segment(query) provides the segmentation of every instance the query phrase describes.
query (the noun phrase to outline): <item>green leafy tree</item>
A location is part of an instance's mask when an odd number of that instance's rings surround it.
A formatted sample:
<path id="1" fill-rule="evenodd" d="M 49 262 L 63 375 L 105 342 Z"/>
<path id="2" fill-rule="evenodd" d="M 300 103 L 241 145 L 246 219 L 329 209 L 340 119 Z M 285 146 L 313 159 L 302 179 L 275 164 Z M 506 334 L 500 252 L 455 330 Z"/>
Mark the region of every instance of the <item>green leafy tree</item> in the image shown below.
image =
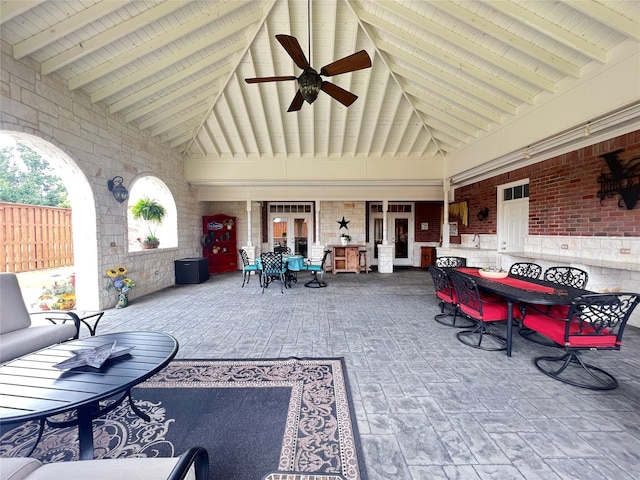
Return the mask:
<path id="1" fill-rule="evenodd" d="M 49 163 L 34 151 L 25 145 L 18 143 L 15 149 L 8 147 L 0 149 L 0 201 L 14 203 L 70 208 L 67 191 L 60 178 L 51 174 Z"/>

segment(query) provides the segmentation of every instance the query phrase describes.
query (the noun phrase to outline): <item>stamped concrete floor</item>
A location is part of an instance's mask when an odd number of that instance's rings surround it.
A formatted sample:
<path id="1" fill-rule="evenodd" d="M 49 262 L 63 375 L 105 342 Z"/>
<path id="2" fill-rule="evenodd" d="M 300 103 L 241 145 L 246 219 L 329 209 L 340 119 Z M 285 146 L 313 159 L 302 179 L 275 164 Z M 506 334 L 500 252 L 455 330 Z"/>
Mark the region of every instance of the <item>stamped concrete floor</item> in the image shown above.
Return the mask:
<path id="1" fill-rule="evenodd" d="M 589 352 L 588 359 L 617 376 L 621 387 L 611 392 L 594 392 L 569 386 L 544 376 L 533 367 L 532 357 L 554 351 L 514 336 L 513 356 L 508 359 L 504 353 L 479 351 L 461 344 L 455 336 L 456 330 L 436 323 L 432 318 L 439 312 L 430 275 L 425 270 L 404 269 L 392 274 L 327 274 L 327 288 L 311 289 L 303 287 L 307 274 L 282 295 L 276 282 L 263 295 L 255 277 L 242 289 L 241 272 L 212 276 L 209 281 L 196 285 L 178 285 L 132 301 L 126 309 L 107 311 L 99 326 L 98 333 L 134 330 L 160 330 L 174 335 L 180 343 L 178 358 L 226 358 L 345 357 L 362 443 L 369 480 L 486 479 L 579 480 L 604 479 L 629 480 L 640 478 L 640 329 L 628 327 L 621 352 Z"/>

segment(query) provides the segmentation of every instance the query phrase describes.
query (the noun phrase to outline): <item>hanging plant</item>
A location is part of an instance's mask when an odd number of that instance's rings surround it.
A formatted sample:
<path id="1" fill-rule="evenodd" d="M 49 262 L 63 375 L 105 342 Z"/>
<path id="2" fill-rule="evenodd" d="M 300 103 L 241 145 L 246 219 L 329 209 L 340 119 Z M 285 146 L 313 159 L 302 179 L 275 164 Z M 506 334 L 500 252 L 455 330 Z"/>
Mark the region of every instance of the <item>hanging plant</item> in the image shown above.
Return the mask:
<path id="1" fill-rule="evenodd" d="M 158 202 L 147 197 L 143 197 L 134 204 L 131 210 L 132 215 L 135 220 L 143 220 L 148 223 L 149 234 L 142 240 L 142 243 L 150 244 L 154 245 L 154 249 L 158 247 L 159 241 L 155 234 L 155 229 L 152 230 L 151 225 L 160 225 L 166 215 L 166 209 Z"/>

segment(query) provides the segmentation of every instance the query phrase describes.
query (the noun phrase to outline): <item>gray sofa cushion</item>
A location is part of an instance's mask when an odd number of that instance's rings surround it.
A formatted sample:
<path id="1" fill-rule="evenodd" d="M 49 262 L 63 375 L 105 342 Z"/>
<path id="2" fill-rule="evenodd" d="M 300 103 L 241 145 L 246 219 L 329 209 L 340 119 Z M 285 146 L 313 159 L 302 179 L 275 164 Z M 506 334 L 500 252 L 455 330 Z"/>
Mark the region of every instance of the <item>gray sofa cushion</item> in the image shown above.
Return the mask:
<path id="1" fill-rule="evenodd" d="M 74 324 L 69 323 L 53 325 L 32 326 L 0 335 L 0 363 L 5 362 L 63 341 L 70 339 L 76 334 L 76 328 Z"/>
<path id="2" fill-rule="evenodd" d="M 22 480 L 28 478 L 30 474 L 38 469 L 42 465 L 40 461 L 36 459 L 25 457 L 20 457 L 16 458 L 0 458 L 0 480 Z"/>
<path id="3" fill-rule="evenodd" d="M 14 273 L 0 273 L 0 334 L 6 333 L 29 327 L 31 324 L 30 317 L 22 296 L 17 277 Z"/>
<path id="4" fill-rule="evenodd" d="M 57 462 L 44 465 L 26 477 L 15 477 L 15 479 L 22 478 L 30 480 L 51 480 L 55 479 L 68 480 L 126 480 L 130 479 L 141 480 L 154 480 L 167 479 L 178 460 L 177 458 L 137 458 L 90 460 L 67 462 Z M 192 467 L 186 479 L 195 480 L 194 471 Z M 4 459 L 2 459 L 0 469 L 4 471 Z"/>

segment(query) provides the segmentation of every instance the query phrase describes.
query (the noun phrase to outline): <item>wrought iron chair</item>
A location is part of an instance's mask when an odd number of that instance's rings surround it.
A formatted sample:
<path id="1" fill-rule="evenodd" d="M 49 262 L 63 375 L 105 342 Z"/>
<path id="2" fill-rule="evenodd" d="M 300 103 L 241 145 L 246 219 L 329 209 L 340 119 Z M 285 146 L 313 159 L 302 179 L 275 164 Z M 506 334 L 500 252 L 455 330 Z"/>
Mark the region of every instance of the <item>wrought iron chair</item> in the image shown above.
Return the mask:
<path id="1" fill-rule="evenodd" d="M 588 282 L 589 276 L 587 272 L 578 268 L 562 266 L 555 266 L 547 269 L 544 273 L 544 280 L 547 281 L 575 288 L 585 288 Z"/>
<path id="2" fill-rule="evenodd" d="M 276 280 L 280 280 L 281 284 L 281 293 L 284 293 L 283 287 L 286 281 L 285 276 L 286 268 L 285 270 L 282 258 L 282 254 L 271 252 L 265 252 L 260 255 L 261 265 L 262 294 L 266 288 L 268 288 L 269 284 Z"/>
<path id="3" fill-rule="evenodd" d="M 519 263 L 515 263 L 510 267 L 509 272 L 509 277 L 521 277 L 537 279 L 541 278 L 542 274 L 542 267 L 538 264 L 526 262 Z"/>
<path id="4" fill-rule="evenodd" d="M 588 282 L 588 273 L 578 268 L 563 266 L 554 266 L 547 269 L 544 273 L 544 280 L 568 287 L 584 289 Z M 546 315 L 554 317 L 558 319 L 566 319 L 569 311 L 569 305 L 557 305 L 549 307 L 533 306 L 529 310 L 545 311 Z M 539 335 L 535 332 L 523 326 L 519 331 L 520 336 L 528 340 L 541 345 L 555 347 L 559 346 L 555 343 L 550 341 L 546 338 Z"/>
<path id="5" fill-rule="evenodd" d="M 476 329 L 463 331 L 457 334 L 457 338 L 463 343 L 474 348 L 491 351 L 507 350 L 507 338 L 494 332 L 491 327 L 494 322 L 508 321 L 508 305 L 505 300 L 491 296 L 486 296 L 481 294 L 474 279 L 454 270 L 450 274 L 457 296 L 460 312 L 476 321 Z M 522 314 L 518 306 L 513 305 L 512 318 L 517 319 L 521 318 Z M 483 346 L 482 343 L 485 338 L 493 343 L 489 346 Z"/>
<path id="6" fill-rule="evenodd" d="M 244 287 L 245 283 L 249 283 L 251 273 L 254 272 L 259 278 L 260 285 L 262 284 L 258 267 L 255 263 L 251 263 L 249 259 L 248 255 L 244 249 L 239 249 L 240 254 L 243 262 L 243 282 L 242 287 Z"/>
<path id="7" fill-rule="evenodd" d="M 613 375 L 595 366 L 583 362 L 580 355 L 582 351 L 610 350 L 620 350 L 622 342 L 622 337 L 627 321 L 640 300 L 640 295 L 635 293 L 601 293 L 584 295 L 574 300 L 565 319 L 560 319 L 541 313 L 527 313 L 523 321 L 526 327 L 543 335 L 566 350 L 562 356 L 542 356 L 534 358 L 534 363 L 541 372 L 552 378 L 574 386 L 595 390 L 611 390 L 617 388 L 618 383 Z"/>
<path id="8" fill-rule="evenodd" d="M 311 264 L 307 265 L 307 270 L 311 272 L 313 279 L 305 283 L 305 287 L 314 288 L 320 288 L 328 286 L 323 280 L 324 276 L 324 266 L 328 256 L 331 252 L 331 250 L 325 250 L 324 254 L 320 264 Z M 318 276 L 319 272 L 321 276 L 319 280 Z"/>
<path id="9" fill-rule="evenodd" d="M 457 328 L 469 328 L 475 326 L 475 321 L 463 315 L 459 315 L 459 310 L 457 296 L 449 275 L 442 269 L 433 265 L 428 267 L 433 279 L 436 297 L 440 300 L 440 314 L 435 315 L 434 319 L 441 324 Z M 457 323 L 458 319 L 461 323 Z"/>
<path id="10" fill-rule="evenodd" d="M 286 246 L 275 246 L 274 248 L 274 252 L 277 253 L 279 253 L 285 255 L 291 255 L 292 253 L 291 248 Z"/>
<path id="11" fill-rule="evenodd" d="M 466 258 L 462 257 L 454 256 L 442 256 L 436 258 L 435 262 L 435 266 L 442 268 L 447 268 L 466 267 Z"/>

